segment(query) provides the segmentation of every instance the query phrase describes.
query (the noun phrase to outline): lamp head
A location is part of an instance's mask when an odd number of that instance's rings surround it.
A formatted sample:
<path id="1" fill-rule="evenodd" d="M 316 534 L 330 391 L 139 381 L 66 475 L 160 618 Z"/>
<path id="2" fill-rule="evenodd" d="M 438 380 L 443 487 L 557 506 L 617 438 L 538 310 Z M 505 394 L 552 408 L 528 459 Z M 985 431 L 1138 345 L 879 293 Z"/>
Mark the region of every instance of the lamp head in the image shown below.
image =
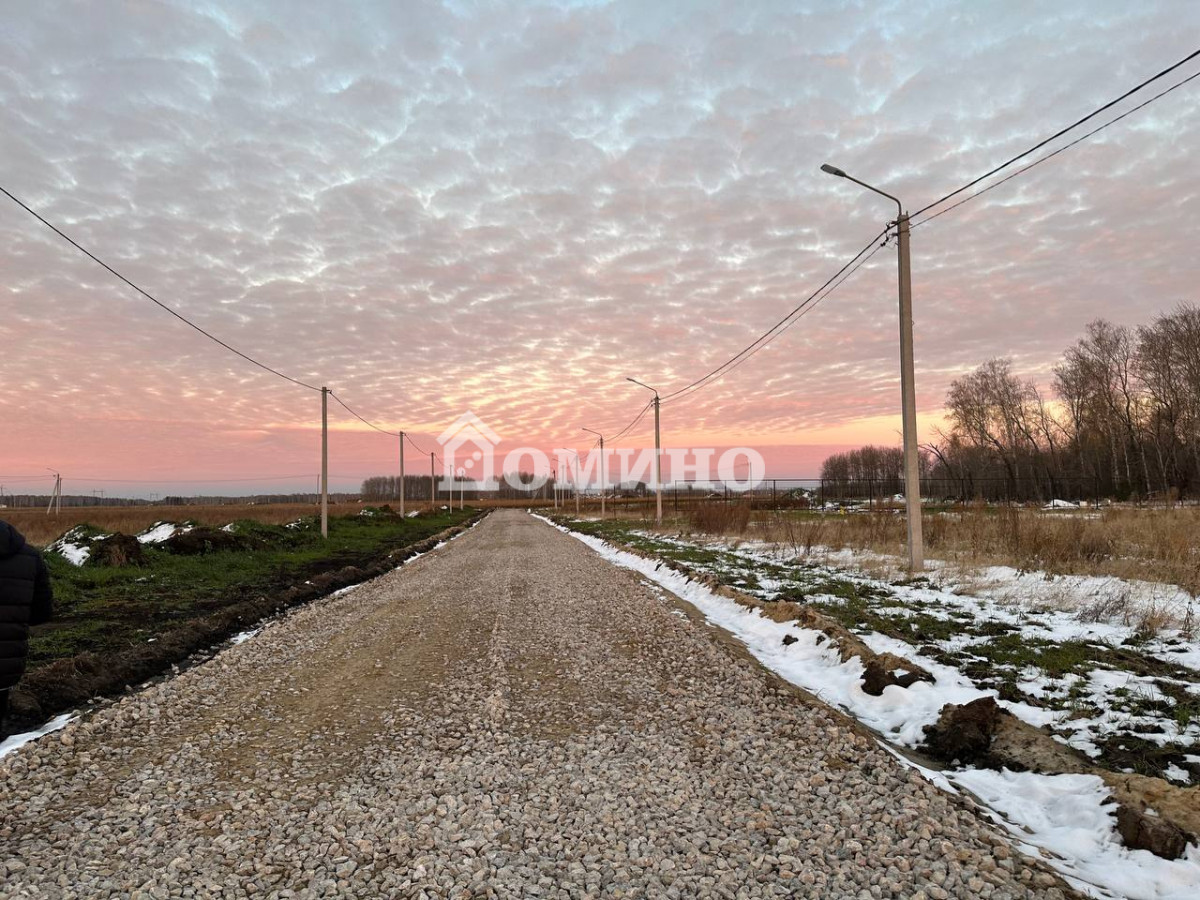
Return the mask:
<path id="1" fill-rule="evenodd" d="M 824 172 L 839 177 L 847 177 L 846 173 L 842 170 L 836 167 L 826 163 L 821 165 L 820 169 Z"/>

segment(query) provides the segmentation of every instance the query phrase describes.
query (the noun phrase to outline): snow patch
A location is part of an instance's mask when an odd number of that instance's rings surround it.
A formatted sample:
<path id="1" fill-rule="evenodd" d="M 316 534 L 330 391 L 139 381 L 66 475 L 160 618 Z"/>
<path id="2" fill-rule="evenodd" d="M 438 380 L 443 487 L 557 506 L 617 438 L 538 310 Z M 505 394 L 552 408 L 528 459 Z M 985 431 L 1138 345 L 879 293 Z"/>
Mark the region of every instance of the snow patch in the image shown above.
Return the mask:
<path id="1" fill-rule="evenodd" d="M 177 534 L 182 534 L 193 530 L 194 526 L 167 522 L 158 522 L 136 535 L 136 539 L 142 544 L 154 544 L 163 543 Z"/>
<path id="2" fill-rule="evenodd" d="M 1176 782 L 1181 783 L 1185 785 L 1190 784 L 1191 778 L 1190 773 L 1172 763 L 1164 769 L 1164 774 L 1167 779 Z"/>
<path id="3" fill-rule="evenodd" d="M 75 526 L 46 547 L 47 552 L 53 552 L 59 554 L 72 564 L 76 566 L 82 566 L 90 556 L 91 550 L 88 541 L 81 526 Z"/>
<path id="4" fill-rule="evenodd" d="M 983 770 L 967 770 L 949 774 L 952 781 L 975 795 L 999 814 L 996 819 L 1021 842 L 1048 851 L 1047 862 L 1082 889 L 1094 895 L 1127 897 L 1133 900 L 1195 900 L 1200 882 L 1200 851 L 1193 845 L 1181 860 L 1168 861 L 1143 850 L 1125 849 L 1116 832 L 1111 793 L 1097 775 L 1050 775 Z"/>
<path id="5" fill-rule="evenodd" d="M 58 716 L 34 731 L 13 735 L 0 742 L 0 758 L 15 751 L 19 748 L 46 735 L 61 729 L 78 716 L 69 713 Z"/>

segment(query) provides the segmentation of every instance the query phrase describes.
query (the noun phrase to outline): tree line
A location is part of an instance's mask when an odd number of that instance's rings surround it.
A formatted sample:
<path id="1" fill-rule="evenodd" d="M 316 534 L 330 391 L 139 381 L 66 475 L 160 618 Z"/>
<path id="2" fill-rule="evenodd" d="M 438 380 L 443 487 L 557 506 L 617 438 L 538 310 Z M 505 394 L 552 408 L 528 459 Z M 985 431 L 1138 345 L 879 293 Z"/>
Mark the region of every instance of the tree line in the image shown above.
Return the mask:
<path id="1" fill-rule="evenodd" d="M 502 478 L 494 477 L 490 480 L 491 489 L 486 492 L 486 497 L 496 499 L 528 499 L 532 496 L 551 498 L 556 485 L 552 478 L 536 484 L 538 480 L 533 473 L 519 472 Z M 374 476 L 364 479 L 361 488 L 361 499 L 366 502 L 390 501 L 399 498 L 399 476 Z M 430 475 L 404 475 L 404 481 L 406 500 L 427 502 L 430 498 Z M 436 474 L 437 497 L 448 501 L 450 488 L 444 475 Z M 482 499 L 482 492 L 466 489 L 463 496 L 468 500 Z M 458 496 L 458 481 L 465 480 L 474 483 L 471 479 L 455 478 L 454 497 Z"/>
<path id="2" fill-rule="evenodd" d="M 1013 373 L 1011 359 L 990 359 L 972 372 L 952 382 L 945 401 L 949 428 L 922 448 L 923 493 L 963 499 L 1072 500 L 1109 498 L 1122 500 L 1194 498 L 1200 488 L 1200 307 L 1185 303 L 1136 329 L 1099 319 L 1088 324 L 1083 336 L 1068 348 L 1054 369 L 1049 391 Z M 902 492 L 902 454 L 898 448 L 867 447 L 831 456 L 823 465 L 822 479 L 834 485 L 866 480 Z"/>

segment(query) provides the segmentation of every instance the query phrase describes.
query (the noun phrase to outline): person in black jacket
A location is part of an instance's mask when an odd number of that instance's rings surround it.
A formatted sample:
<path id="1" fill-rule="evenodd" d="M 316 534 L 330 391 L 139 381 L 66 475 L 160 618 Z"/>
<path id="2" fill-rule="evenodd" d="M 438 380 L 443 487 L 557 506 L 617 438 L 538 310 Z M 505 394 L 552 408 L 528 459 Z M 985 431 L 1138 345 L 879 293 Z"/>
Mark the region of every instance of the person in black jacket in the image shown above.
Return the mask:
<path id="1" fill-rule="evenodd" d="M 52 609 L 52 592 L 48 569 L 40 553 L 28 545 L 22 535 L 8 523 L 0 520 L 0 734 L 4 733 L 4 720 L 7 714 L 9 694 L 24 672 L 28 650 L 29 627 L 49 620 Z"/>

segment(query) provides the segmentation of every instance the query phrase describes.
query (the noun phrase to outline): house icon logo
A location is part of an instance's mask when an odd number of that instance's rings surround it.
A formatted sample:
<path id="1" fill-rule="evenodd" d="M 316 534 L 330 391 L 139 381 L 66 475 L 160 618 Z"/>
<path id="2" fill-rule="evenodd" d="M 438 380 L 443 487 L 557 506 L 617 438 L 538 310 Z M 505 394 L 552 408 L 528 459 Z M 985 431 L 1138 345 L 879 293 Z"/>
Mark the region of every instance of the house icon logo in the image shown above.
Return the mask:
<path id="1" fill-rule="evenodd" d="M 498 486 L 495 478 L 494 449 L 501 439 L 497 433 L 474 413 L 468 410 L 443 431 L 437 439 L 442 448 L 444 484 L 449 485 L 448 491 L 459 487 L 474 491 L 495 491 Z M 470 480 L 459 483 L 454 482 L 456 475 Z"/>

